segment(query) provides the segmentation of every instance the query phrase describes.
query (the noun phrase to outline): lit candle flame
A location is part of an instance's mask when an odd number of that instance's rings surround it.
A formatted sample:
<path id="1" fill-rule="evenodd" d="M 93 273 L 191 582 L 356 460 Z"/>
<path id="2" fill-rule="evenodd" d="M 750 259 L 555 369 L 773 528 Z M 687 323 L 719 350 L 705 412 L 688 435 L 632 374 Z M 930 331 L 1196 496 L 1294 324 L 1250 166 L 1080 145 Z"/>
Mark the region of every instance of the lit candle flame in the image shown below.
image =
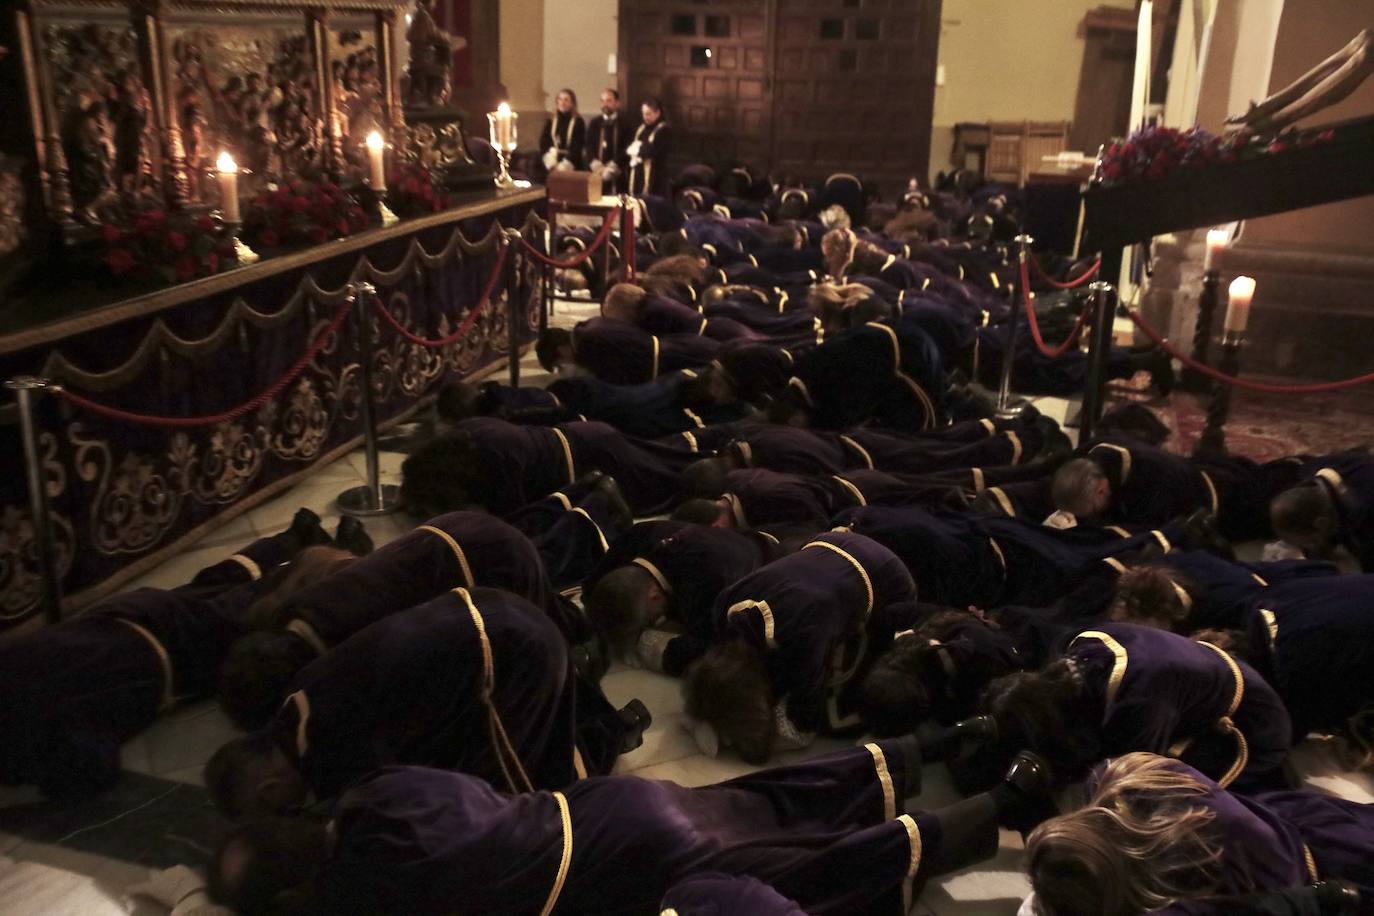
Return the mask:
<path id="1" fill-rule="evenodd" d="M 511 108 L 507 102 L 503 101 L 499 105 L 497 110 L 500 115 L 505 116 L 509 115 L 511 112 Z"/>
<path id="2" fill-rule="evenodd" d="M 238 169 L 237 163 L 228 151 L 222 151 L 219 155 L 216 163 L 218 171 L 222 173 L 237 173 Z"/>
<path id="3" fill-rule="evenodd" d="M 366 144 L 369 149 L 380 149 L 384 148 L 384 141 L 381 135 L 378 131 L 371 131 L 366 138 Z"/>

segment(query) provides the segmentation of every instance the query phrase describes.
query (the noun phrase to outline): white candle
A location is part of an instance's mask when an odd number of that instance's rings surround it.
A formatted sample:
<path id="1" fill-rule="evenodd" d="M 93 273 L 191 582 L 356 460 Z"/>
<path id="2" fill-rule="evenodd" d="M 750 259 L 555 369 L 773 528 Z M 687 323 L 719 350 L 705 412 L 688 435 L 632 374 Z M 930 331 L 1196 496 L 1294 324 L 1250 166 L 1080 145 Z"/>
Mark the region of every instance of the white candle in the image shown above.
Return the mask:
<path id="1" fill-rule="evenodd" d="M 496 145 L 505 150 L 513 145 L 512 128 L 512 111 L 508 103 L 503 101 L 498 107 L 496 117 Z"/>
<path id="2" fill-rule="evenodd" d="M 366 138 L 366 144 L 368 151 L 370 170 L 370 183 L 373 190 L 379 192 L 386 191 L 384 168 L 384 141 L 379 131 L 371 131 Z"/>
<path id="3" fill-rule="evenodd" d="M 1224 325 L 1227 336 L 1243 334 L 1247 328 L 1252 298 L 1256 287 L 1256 282 L 1252 277 L 1240 276 L 1230 283 L 1228 305 Z"/>
<path id="4" fill-rule="evenodd" d="M 1204 266 L 1204 270 L 1209 272 L 1219 270 L 1217 258 L 1222 250 L 1227 246 L 1229 239 L 1229 232 L 1225 229 L 1215 228 L 1208 231 L 1206 238 L 1206 244 Z"/>
<path id="5" fill-rule="evenodd" d="M 219 154 L 217 161 L 217 166 L 221 195 L 221 206 L 224 222 L 236 223 L 241 221 L 237 187 L 238 167 L 233 157 L 225 150 Z"/>

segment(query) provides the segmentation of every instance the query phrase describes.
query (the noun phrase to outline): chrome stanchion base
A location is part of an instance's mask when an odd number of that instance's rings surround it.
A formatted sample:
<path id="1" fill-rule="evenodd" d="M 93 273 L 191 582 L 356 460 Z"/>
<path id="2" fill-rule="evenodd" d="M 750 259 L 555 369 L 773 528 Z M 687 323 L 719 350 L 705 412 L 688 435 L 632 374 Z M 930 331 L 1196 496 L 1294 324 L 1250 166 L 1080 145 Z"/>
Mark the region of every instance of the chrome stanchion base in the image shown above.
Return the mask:
<path id="1" fill-rule="evenodd" d="M 360 485 L 344 491 L 338 495 L 337 501 L 341 511 L 349 515 L 364 516 L 379 516 L 393 513 L 401 509 L 400 486 L 383 484 L 380 488 L 381 498 L 379 505 L 373 487 L 366 485 Z"/>
<path id="2" fill-rule="evenodd" d="M 996 418 L 1004 420 L 1014 419 L 1018 417 L 1029 403 L 1025 398 L 1014 397 L 1009 399 L 1004 405 L 998 407 L 995 412 Z"/>

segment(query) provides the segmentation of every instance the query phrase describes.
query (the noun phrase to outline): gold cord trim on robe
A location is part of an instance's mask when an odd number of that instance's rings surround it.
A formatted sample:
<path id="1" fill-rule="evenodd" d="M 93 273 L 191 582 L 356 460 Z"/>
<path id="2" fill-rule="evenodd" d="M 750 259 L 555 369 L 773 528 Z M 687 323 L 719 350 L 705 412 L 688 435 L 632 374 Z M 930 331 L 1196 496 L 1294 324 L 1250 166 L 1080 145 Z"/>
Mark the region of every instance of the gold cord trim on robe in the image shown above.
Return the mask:
<path id="1" fill-rule="evenodd" d="M 159 710 L 169 709 L 175 703 L 174 684 L 174 672 L 170 656 L 165 647 L 150 630 L 132 620 L 118 616 L 111 618 L 119 623 L 131 629 L 144 639 L 153 650 L 157 658 L 163 681 L 162 697 L 159 704 Z"/>
<path id="2" fill-rule="evenodd" d="M 890 254 L 879 271 L 880 274 L 885 271 L 897 260 L 897 256 L 894 254 Z"/>
<path id="3" fill-rule="evenodd" d="M 603 554 L 609 552 L 609 544 L 601 528 L 584 508 L 580 507 L 572 507 L 569 511 L 582 517 L 592 526 L 597 535 Z"/>
<path id="4" fill-rule="evenodd" d="M 657 378 L 659 373 L 660 351 L 660 341 L 657 335 L 651 335 L 652 343 L 652 351 L 651 380 Z"/>
<path id="5" fill-rule="evenodd" d="M 710 319 L 703 318 L 696 333 L 698 337 L 704 335 Z"/>
<path id="6" fill-rule="evenodd" d="M 639 567 L 649 573 L 663 591 L 667 594 L 671 594 L 673 590 L 669 582 L 666 577 L 656 565 L 647 559 L 642 557 L 632 559 L 631 564 Z"/>
<path id="7" fill-rule="evenodd" d="M 906 876 L 903 882 L 903 912 L 909 912 L 912 906 L 913 888 L 914 882 L 922 860 L 922 840 L 919 828 L 915 821 L 910 815 L 902 814 L 897 819 L 906 830 L 910 852 L 910 857 Z"/>
<path id="8" fill-rule="evenodd" d="M 311 713 L 311 709 L 308 698 L 304 690 L 298 690 L 287 697 L 286 704 L 296 707 L 297 723 L 295 738 L 295 744 L 298 760 L 303 760 L 309 749 L 307 726 Z"/>
<path id="9" fill-rule="evenodd" d="M 1275 613 L 1269 609 L 1260 609 L 1259 613 L 1265 625 L 1271 647 L 1277 644 L 1278 633 L 1278 622 Z"/>
<path id="10" fill-rule="evenodd" d="M 1106 531 L 1107 530 L 1115 533 L 1124 539 L 1128 539 L 1132 536 L 1127 530 L 1119 526 L 1110 525 L 1108 526 L 1104 526 Z"/>
<path id="11" fill-rule="evenodd" d="M 552 498 L 559 502 L 564 511 L 572 511 L 573 509 L 570 498 L 560 491 L 556 491 L 550 494 L 550 498 Z"/>
<path id="12" fill-rule="evenodd" d="M 573 764 L 577 780 L 583 780 L 588 778 L 588 772 L 583 758 L 579 749 L 574 744 L 573 751 Z"/>
<path id="13" fill-rule="evenodd" d="M 841 442 L 854 450 L 862 459 L 868 469 L 874 469 L 875 465 L 869 452 L 861 445 L 851 437 L 844 435 L 840 435 L 839 438 Z"/>
<path id="14" fill-rule="evenodd" d="M 573 456 L 569 441 L 563 431 L 555 427 L 550 427 L 551 431 L 556 435 L 562 448 L 568 473 L 568 483 L 573 483 L 577 478 Z"/>
<path id="15" fill-rule="evenodd" d="M 796 388 L 807 406 L 814 406 L 814 402 L 804 381 L 796 376 L 792 376 L 789 380 L 788 385 Z"/>
<path id="16" fill-rule="evenodd" d="M 1215 513 L 1219 512 L 1219 501 L 1218 492 L 1214 483 L 1210 475 L 1204 471 L 1199 470 L 1200 475 L 1209 492 L 1209 497 L 1211 505 L 1211 511 Z"/>
<path id="17" fill-rule="evenodd" d="M 1107 557 L 1102 560 L 1105 563 L 1113 569 L 1119 574 L 1126 573 L 1126 566 L 1118 559 L 1114 557 Z"/>
<path id="18" fill-rule="evenodd" d="M 684 407 L 683 411 L 686 416 L 690 420 L 699 428 L 704 428 L 706 425 L 698 415 L 690 409 Z"/>
<path id="19" fill-rule="evenodd" d="M 896 371 L 896 377 L 908 386 L 921 404 L 925 417 L 921 429 L 931 429 L 935 424 L 936 414 L 933 403 L 921 385 L 904 372 Z"/>
<path id="20" fill-rule="evenodd" d="M 1001 568 L 1004 576 L 1008 570 L 1008 568 L 1004 553 L 998 542 L 993 537 L 988 537 L 988 541 Z"/>
<path id="21" fill-rule="evenodd" d="M 1129 477 L 1132 467 L 1132 456 L 1130 451 L 1123 447 L 1109 443 L 1100 443 L 1090 448 L 1089 453 L 1102 449 L 1118 453 L 1120 457 L 1120 477 L 1119 484 L 1124 485 Z"/>
<path id="22" fill-rule="evenodd" d="M 1315 858 L 1309 846 L 1304 842 L 1303 851 L 1304 861 L 1310 881 L 1313 883 L 1319 882 L 1320 878 L 1316 863 Z"/>
<path id="23" fill-rule="evenodd" d="M 755 533 L 775 546 L 780 543 L 778 538 L 771 534 L 765 531 L 759 531 Z"/>
<path id="24" fill-rule="evenodd" d="M 457 587 L 451 591 L 460 597 L 466 605 L 476 630 L 481 648 L 483 672 L 482 701 L 487 709 L 489 730 L 492 742 L 493 754 L 511 791 L 516 793 L 534 791 L 534 786 L 528 776 L 503 724 L 493 699 L 493 695 L 496 681 L 493 651 L 485 626 L 485 621 L 467 589 Z M 514 776 L 520 777 L 518 783 Z"/>
<path id="25" fill-rule="evenodd" d="M 1000 289 L 1000 280 L 998 276 L 995 272 L 990 272 L 989 275 L 991 282 L 993 286 L 994 290 Z"/>
<path id="26" fill-rule="evenodd" d="M 740 528 L 749 528 L 743 506 L 737 495 L 728 492 L 724 497 L 729 505 L 731 512 L 736 524 Z"/>
<path id="27" fill-rule="evenodd" d="M 994 498 L 1007 516 L 1015 517 L 1015 510 L 1009 498 L 1000 487 L 988 488 L 986 492 Z"/>
<path id="28" fill-rule="evenodd" d="M 749 442 L 745 440 L 736 440 L 734 443 L 736 453 L 745 467 L 752 467 L 753 463 L 752 448 Z"/>
<path id="29" fill-rule="evenodd" d="M 997 430 L 995 423 L 991 420 L 987 418 L 982 418 L 979 422 L 982 427 L 986 430 L 988 436 L 992 436 L 996 434 Z"/>
<path id="30" fill-rule="evenodd" d="M 1013 465 L 1019 464 L 1023 453 L 1023 446 L 1018 436 L 1013 431 L 1008 431 L 1004 434 L 1012 444 L 1013 450 L 1009 463 Z"/>
<path id="31" fill-rule="evenodd" d="M 436 527 L 428 525 L 418 526 L 417 530 L 429 532 L 436 535 L 446 543 L 456 559 L 459 565 L 465 585 L 469 588 L 475 587 L 476 583 L 470 566 L 463 550 L 456 540 L 448 533 Z M 554 493 L 555 497 L 561 497 L 566 501 L 567 497 L 560 493 Z"/>
<path id="32" fill-rule="evenodd" d="M 697 453 L 699 450 L 697 439 L 690 431 L 683 431 L 681 434 L 685 439 L 689 447 L 690 453 Z"/>
<path id="33" fill-rule="evenodd" d="M 227 558 L 228 560 L 238 564 L 244 568 L 248 573 L 251 580 L 255 581 L 261 579 L 262 573 L 260 566 L 248 556 L 236 553 Z"/>
<path id="34" fill-rule="evenodd" d="M 986 488 L 985 474 L 982 468 L 975 467 L 970 469 L 972 477 L 974 489 L 976 493 L 982 493 Z"/>
<path id="35" fill-rule="evenodd" d="M 840 483 L 849 493 L 855 500 L 860 507 L 867 506 L 866 500 L 859 488 L 852 483 L 837 475 L 832 475 L 833 479 Z"/>
<path id="36" fill-rule="evenodd" d="M 1227 712 L 1216 722 L 1219 730 L 1232 735 L 1237 743 L 1237 758 L 1229 770 L 1216 782 L 1224 788 L 1230 785 L 1244 770 L 1248 764 L 1248 742 L 1245 736 L 1235 724 L 1232 718 L 1240 706 L 1244 696 L 1244 678 L 1239 666 L 1229 653 L 1214 644 L 1199 640 L 1198 644 L 1209 648 L 1222 657 L 1232 673 L 1235 683 L 1235 690 Z"/>
<path id="37" fill-rule="evenodd" d="M 554 406 L 560 408 L 563 406 L 561 401 L 556 394 L 552 391 L 545 389 L 545 393 L 552 399 Z"/>
<path id="38" fill-rule="evenodd" d="M 924 291 L 928 288 L 931 283 L 931 277 L 927 277 L 922 280 L 921 290 Z"/>
<path id="39" fill-rule="evenodd" d="M 1194 603 L 1192 597 L 1183 586 L 1174 581 L 1170 580 L 1171 585 L 1182 607 L 1186 611 L 1191 611 Z"/>
<path id="40" fill-rule="evenodd" d="M 1251 572 L 1252 579 L 1258 584 L 1263 587 L 1267 587 L 1270 585 L 1266 580 L 1256 573 Z"/>
<path id="41" fill-rule="evenodd" d="M 1315 472 L 1314 477 L 1325 481 L 1338 490 L 1344 486 L 1344 481 L 1342 475 L 1333 468 L 1326 467 Z"/>
<path id="42" fill-rule="evenodd" d="M 297 636 L 307 643 L 317 654 L 322 656 L 328 652 L 328 646 L 315 630 L 311 624 L 299 618 L 295 618 L 287 623 L 285 630 Z"/>
<path id="43" fill-rule="evenodd" d="M 727 617 L 749 610 L 757 610 L 761 618 L 764 631 L 765 643 L 768 649 L 775 648 L 775 621 L 772 610 L 766 601 L 747 599 L 731 605 L 727 610 Z"/>
<path id="44" fill-rule="evenodd" d="M 895 790 L 888 765 L 882 748 L 875 743 L 867 743 L 864 748 L 869 752 L 873 759 L 877 778 L 883 793 L 883 821 L 893 820 L 896 816 L 896 799 Z"/>
<path id="45" fill-rule="evenodd" d="M 559 866 L 553 886 L 541 912 L 541 916 L 550 916 L 556 906 L 566 881 L 572 857 L 573 845 L 573 835 L 570 809 L 566 798 L 562 792 L 553 792 L 552 796 L 558 807 L 562 828 L 562 847 Z"/>
<path id="46" fill-rule="evenodd" d="M 861 563 L 849 552 L 829 542 L 817 540 L 804 545 L 802 549 L 817 548 L 827 549 L 841 556 L 850 563 L 862 579 L 866 592 L 867 604 L 864 614 L 865 620 L 872 612 L 875 605 L 875 593 L 871 578 Z"/>
<path id="47" fill-rule="evenodd" d="M 1156 529 L 1149 532 L 1157 541 L 1163 550 L 1166 554 L 1172 550 L 1172 545 L 1165 535 L 1160 531 Z"/>
<path id="48" fill-rule="evenodd" d="M 779 294 L 778 307 L 778 312 L 781 314 L 785 312 L 786 306 L 789 299 L 789 294 L 779 288 L 776 290 Z"/>
<path id="49" fill-rule="evenodd" d="M 1114 701 L 1117 693 L 1125 677 L 1128 665 L 1128 654 L 1126 648 L 1113 637 L 1105 632 L 1089 630 L 1081 633 L 1071 642 L 1070 646 L 1082 639 L 1095 639 L 1101 642 L 1110 652 L 1114 658 L 1113 668 L 1110 674 L 1106 694 L 1106 702 L 1109 707 Z"/>

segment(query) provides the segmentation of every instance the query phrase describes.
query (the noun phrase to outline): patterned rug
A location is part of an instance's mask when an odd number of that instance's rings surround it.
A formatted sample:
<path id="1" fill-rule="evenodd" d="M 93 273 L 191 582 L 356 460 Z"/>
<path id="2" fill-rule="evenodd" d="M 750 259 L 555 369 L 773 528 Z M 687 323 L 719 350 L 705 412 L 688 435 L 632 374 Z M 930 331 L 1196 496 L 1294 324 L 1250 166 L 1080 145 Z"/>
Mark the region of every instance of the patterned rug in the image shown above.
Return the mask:
<path id="1" fill-rule="evenodd" d="M 1366 386 L 1337 392 L 1299 395 L 1262 393 L 1235 389 L 1225 433 L 1229 451 L 1262 462 L 1290 455 L 1330 453 L 1357 446 L 1374 446 L 1374 397 Z M 1165 447 L 1177 453 L 1190 455 L 1205 425 L 1209 396 L 1176 391 L 1166 398 L 1150 397 L 1147 375 L 1141 373 L 1128 382 L 1113 383 L 1108 390 L 1108 405 L 1129 400 L 1145 404 L 1174 432 Z M 1285 379 L 1264 379 L 1281 383 L 1292 381 Z"/>

